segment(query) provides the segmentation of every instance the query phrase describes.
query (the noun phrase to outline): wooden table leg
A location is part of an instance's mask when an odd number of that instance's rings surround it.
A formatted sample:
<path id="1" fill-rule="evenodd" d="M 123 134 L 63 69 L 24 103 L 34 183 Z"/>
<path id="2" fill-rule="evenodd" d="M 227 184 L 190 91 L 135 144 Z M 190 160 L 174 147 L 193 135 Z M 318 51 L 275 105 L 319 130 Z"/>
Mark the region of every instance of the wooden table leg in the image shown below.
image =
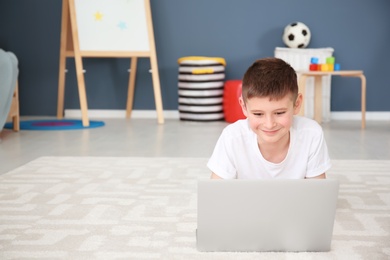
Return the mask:
<path id="1" fill-rule="evenodd" d="M 6 121 L 12 120 L 13 127 L 13 131 L 18 132 L 20 129 L 20 121 L 19 102 L 18 85 L 18 81 L 17 79 L 14 92 L 12 98 L 10 109 Z"/>
<path id="2" fill-rule="evenodd" d="M 361 80 L 361 128 L 364 129 L 365 129 L 366 125 L 366 78 L 363 73 L 359 73 L 361 74 L 351 75 L 343 75 L 341 76 L 350 77 L 359 77 Z"/>
<path id="3" fill-rule="evenodd" d="M 19 108 L 20 110 L 19 101 L 19 85 L 17 80 L 15 91 L 14 93 L 14 97 L 16 101 L 16 106 L 15 111 L 16 109 L 16 115 L 14 115 L 13 120 L 13 130 L 17 132 L 20 130 L 20 113 Z"/>
<path id="4" fill-rule="evenodd" d="M 359 76 L 361 80 L 361 106 L 362 120 L 361 125 L 362 129 L 365 129 L 366 125 L 366 89 L 366 77 L 362 74 Z"/>
<path id="5" fill-rule="evenodd" d="M 321 75 L 319 76 L 315 76 L 315 81 L 314 100 L 314 119 L 319 123 L 323 122 L 322 121 L 322 77 Z"/>
<path id="6" fill-rule="evenodd" d="M 298 85 L 299 89 L 299 93 L 303 94 L 302 95 L 302 103 L 301 108 L 299 114 L 301 116 L 305 116 L 305 106 L 306 88 L 306 84 L 307 76 L 305 75 L 301 75 L 299 79 L 299 83 Z"/>

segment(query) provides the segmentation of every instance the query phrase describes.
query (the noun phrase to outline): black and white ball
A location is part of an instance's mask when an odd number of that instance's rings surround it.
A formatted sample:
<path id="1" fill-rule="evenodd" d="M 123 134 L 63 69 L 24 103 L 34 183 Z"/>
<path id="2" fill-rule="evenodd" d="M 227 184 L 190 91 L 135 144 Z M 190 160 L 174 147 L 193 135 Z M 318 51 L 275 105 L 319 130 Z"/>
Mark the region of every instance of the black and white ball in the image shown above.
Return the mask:
<path id="1" fill-rule="evenodd" d="M 283 41 L 285 45 L 291 48 L 306 48 L 309 44 L 311 38 L 311 34 L 309 29 L 304 23 L 300 22 L 293 22 L 285 27 L 283 35 Z"/>

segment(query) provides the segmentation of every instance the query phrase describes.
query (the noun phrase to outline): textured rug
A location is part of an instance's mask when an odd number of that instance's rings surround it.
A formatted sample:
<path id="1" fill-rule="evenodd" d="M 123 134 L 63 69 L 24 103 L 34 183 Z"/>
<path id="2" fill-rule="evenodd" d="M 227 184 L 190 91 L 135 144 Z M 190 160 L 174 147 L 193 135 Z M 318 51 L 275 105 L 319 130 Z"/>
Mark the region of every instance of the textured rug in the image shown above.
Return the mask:
<path id="1" fill-rule="evenodd" d="M 340 180 L 340 189 L 331 252 L 313 253 L 202 253 L 197 251 L 195 235 L 197 211 L 197 199 L 196 188 L 197 180 L 209 177 L 205 158 L 156 158 L 94 157 L 41 157 L 0 177 L 0 259 L 228 259 L 390 259 L 390 161 L 334 161 L 332 170 L 328 174 L 328 178 L 336 178 Z"/>

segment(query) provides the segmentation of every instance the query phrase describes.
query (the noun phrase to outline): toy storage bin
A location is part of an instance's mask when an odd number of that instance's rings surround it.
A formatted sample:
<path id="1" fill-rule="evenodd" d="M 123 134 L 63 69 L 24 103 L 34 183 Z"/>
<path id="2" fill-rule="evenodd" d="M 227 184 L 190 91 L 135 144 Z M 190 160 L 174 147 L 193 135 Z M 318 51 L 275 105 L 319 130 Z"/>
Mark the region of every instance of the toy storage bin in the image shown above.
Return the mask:
<path id="1" fill-rule="evenodd" d="M 225 75 L 225 69 L 226 63 L 224 58 L 214 57 L 190 56 L 178 59 L 179 66 L 178 87 L 179 119 L 187 121 L 201 121 L 205 122 L 210 121 L 219 121 L 224 119 L 223 106 L 223 95 Z"/>
<path id="2" fill-rule="evenodd" d="M 229 123 L 233 123 L 238 120 L 246 118 L 242 111 L 241 105 L 239 103 L 239 97 L 241 96 L 242 90 L 242 80 L 227 80 L 224 85 L 223 108 L 225 121 Z"/>
<path id="3" fill-rule="evenodd" d="M 319 59 L 319 63 L 326 63 L 326 58 L 332 56 L 333 56 L 334 48 L 310 48 L 302 49 L 288 48 L 276 47 L 275 50 L 274 57 L 282 59 L 288 63 L 297 71 L 298 83 L 300 75 L 298 71 L 308 71 L 312 57 L 316 57 Z M 322 79 L 322 119 L 324 123 L 330 121 L 330 108 L 331 80 L 331 76 L 323 76 Z M 306 82 L 306 95 L 304 98 L 305 116 L 310 118 L 314 118 L 314 77 L 309 77 Z"/>

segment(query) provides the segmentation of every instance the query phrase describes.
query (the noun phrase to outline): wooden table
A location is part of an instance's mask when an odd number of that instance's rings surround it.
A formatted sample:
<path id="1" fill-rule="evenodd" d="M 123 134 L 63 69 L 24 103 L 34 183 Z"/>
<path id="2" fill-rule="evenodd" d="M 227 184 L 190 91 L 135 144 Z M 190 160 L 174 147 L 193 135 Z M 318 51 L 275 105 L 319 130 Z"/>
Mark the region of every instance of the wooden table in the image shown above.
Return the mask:
<path id="1" fill-rule="evenodd" d="M 353 77 L 357 77 L 361 79 L 361 117 L 362 115 L 361 126 L 363 130 L 366 124 L 365 120 L 366 106 L 366 79 L 362 71 L 358 70 L 345 70 L 343 71 L 296 71 L 300 75 L 299 82 L 299 92 L 305 96 L 306 92 L 306 79 L 309 77 L 314 77 L 315 81 L 314 88 L 315 86 L 314 97 L 314 119 L 321 124 L 322 120 L 322 76 L 332 76 L 336 75 L 338 76 Z M 300 111 L 300 115 L 304 115 L 304 104 L 303 104 Z"/>

